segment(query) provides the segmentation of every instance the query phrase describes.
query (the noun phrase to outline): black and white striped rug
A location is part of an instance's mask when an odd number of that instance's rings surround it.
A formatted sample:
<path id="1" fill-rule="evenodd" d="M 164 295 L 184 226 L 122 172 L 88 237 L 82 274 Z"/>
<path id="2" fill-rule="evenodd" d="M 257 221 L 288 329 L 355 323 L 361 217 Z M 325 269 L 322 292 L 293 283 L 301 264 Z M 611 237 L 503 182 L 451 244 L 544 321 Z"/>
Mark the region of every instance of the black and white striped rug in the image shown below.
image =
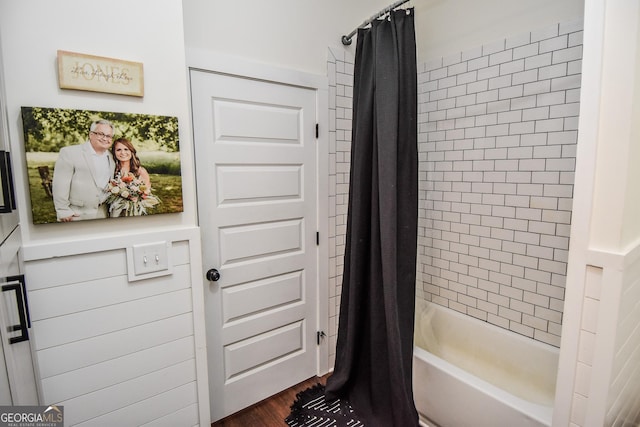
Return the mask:
<path id="1" fill-rule="evenodd" d="M 285 420 L 288 426 L 293 427 L 365 427 L 364 423 L 359 420 L 351 406 L 347 402 L 339 400 L 328 402 L 325 401 L 324 387 L 321 383 L 316 385 L 297 394 L 296 399 L 291 408 L 291 413 Z"/>

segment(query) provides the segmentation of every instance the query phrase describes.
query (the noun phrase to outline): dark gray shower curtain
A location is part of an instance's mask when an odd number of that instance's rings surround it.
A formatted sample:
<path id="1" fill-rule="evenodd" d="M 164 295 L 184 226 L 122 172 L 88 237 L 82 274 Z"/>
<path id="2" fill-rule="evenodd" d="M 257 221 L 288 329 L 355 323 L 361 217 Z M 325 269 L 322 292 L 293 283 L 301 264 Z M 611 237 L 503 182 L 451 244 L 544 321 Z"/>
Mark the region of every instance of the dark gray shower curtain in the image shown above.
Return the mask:
<path id="1" fill-rule="evenodd" d="M 335 366 L 333 374 L 328 379 L 325 391 L 326 399 L 347 399 L 367 427 L 418 426 L 418 417 L 413 400 L 412 375 L 417 229 L 417 78 L 413 10 L 392 12 L 389 20 L 374 21 L 371 28 L 358 30 L 355 65 L 350 185 L 345 258 Z"/>

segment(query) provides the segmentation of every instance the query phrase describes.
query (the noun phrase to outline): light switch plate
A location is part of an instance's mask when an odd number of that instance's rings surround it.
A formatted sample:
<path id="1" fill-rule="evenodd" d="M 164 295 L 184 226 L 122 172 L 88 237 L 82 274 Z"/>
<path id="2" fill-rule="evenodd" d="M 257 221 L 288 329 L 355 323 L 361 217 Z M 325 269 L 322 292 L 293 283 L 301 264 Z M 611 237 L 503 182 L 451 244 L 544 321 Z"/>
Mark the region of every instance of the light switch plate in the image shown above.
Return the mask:
<path id="1" fill-rule="evenodd" d="M 132 281 L 172 274 L 171 249 L 171 242 L 163 241 L 159 242 L 139 244 L 127 247 L 127 253 L 128 275 L 129 281 Z"/>

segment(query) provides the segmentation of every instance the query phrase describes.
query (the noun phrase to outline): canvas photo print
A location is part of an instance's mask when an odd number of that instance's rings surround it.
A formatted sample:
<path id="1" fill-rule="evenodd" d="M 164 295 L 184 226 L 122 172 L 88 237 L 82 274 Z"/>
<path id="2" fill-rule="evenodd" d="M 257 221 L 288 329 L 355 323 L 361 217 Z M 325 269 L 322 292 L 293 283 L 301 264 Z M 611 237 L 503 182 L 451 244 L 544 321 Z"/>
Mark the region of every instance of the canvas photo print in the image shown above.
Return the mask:
<path id="1" fill-rule="evenodd" d="M 183 212 L 183 207 L 178 124 L 178 117 L 126 113 L 37 107 L 21 107 L 33 224 L 66 222 Z"/>

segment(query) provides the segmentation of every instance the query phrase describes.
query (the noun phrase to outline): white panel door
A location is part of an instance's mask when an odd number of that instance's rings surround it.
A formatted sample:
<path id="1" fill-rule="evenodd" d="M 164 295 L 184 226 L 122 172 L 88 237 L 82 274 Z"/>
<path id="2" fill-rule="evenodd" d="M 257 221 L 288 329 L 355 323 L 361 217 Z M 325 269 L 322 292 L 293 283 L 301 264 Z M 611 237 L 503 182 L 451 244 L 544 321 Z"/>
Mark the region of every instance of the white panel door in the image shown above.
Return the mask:
<path id="1" fill-rule="evenodd" d="M 220 419 L 316 374 L 317 358 L 316 342 L 317 314 L 317 191 L 315 134 L 316 112 L 316 94 L 314 90 L 207 72 L 192 71 L 191 76 L 199 219 L 203 237 L 203 257 L 205 270 L 215 268 L 221 273 L 219 281 L 210 281 L 205 296 L 212 421 Z"/>

